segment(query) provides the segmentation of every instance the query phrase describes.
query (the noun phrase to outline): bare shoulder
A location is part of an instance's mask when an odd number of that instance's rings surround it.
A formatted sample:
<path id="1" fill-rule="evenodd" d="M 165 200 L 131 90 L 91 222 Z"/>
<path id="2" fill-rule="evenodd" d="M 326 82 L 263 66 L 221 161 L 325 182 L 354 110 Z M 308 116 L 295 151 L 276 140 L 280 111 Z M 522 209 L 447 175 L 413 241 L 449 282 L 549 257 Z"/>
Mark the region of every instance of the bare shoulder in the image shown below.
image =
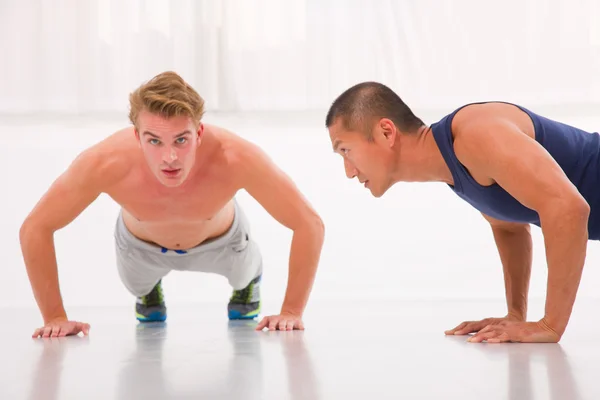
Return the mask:
<path id="1" fill-rule="evenodd" d="M 539 147 L 535 141 L 535 134 L 532 121 L 527 114 L 514 105 L 502 103 L 471 104 L 457 112 L 452 122 L 452 133 L 454 140 L 454 148 L 457 158 L 469 171 L 475 180 L 483 185 L 489 185 L 495 182 L 492 169 L 506 168 L 511 163 L 518 159 L 527 157 L 526 153 L 530 153 L 535 150 L 539 151 Z"/>
<path id="2" fill-rule="evenodd" d="M 216 139 L 219 143 L 220 153 L 227 165 L 236 168 L 244 165 L 248 167 L 254 164 L 254 162 L 259 161 L 267 156 L 260 146 L 249 140 L 244 138 L 238 134 L 227 129 L 210 125 L 205 125 Z"/>
<path id="3" fill-rule="evenodd" d="M 452 121 L 452 130 L 454 138 L 456 139 L 466 136 L 470 138 L 474 136 L 492 136 L 495 132 L 494 127 L 510 125 L 515 129 L 531 138 L 535 138 L 533 124 L 529 116 L 515 105 L 506 103 L 491 102 L 489 103 L 479 103 L 467 105 L 456 113 Z"/>
<path id="4" fill-rule="evenodd" d="M 26 219 L 27 225 L 32 224 L 37 227 L 41 227 L 54 231 L 66 226 L 102 193 L 110 190 L 113 184 L 117 183 L 127 175 L 132 163 L 127 156 L 127 152 L 131 153 L 132 145 L 126 129 L 116 133 L 84 150 L 74 159 L 66 170 L 55 180 L 30 213 Z"/>
<path id="5" fill-rule="evenodd" d="M 103 191 L 122 179 L 131 171 L 135 157 L 132 157 L 132 152 L 136 152 L 136 140 L 132 128 L 124 128 L 112 134 L 106 138 L 82 151 L 73 161 L 66 172 L 66 173 L 74 178 L 78 177 L 88 180 L 90 184 L 94 183 Z"/>

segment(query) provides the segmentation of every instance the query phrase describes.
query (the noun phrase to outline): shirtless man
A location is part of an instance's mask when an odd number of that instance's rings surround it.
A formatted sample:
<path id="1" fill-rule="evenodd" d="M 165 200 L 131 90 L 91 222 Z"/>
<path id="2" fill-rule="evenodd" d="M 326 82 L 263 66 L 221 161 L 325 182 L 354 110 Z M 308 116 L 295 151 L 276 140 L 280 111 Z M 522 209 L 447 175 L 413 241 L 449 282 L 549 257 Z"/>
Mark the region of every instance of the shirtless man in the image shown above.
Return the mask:
<path id="1" fill-rule="evenodd" d="M 64 173 L 56 180 L 27 217 L 20 230 L 22 253 L 35 298 L 43 318 L 44 326 L 34 331 L 33 337 L 63 336 L 89 332 L 89 324 L 69 320 L 63 305 L 59 287 L 53 234 L 71 222 L 102 193 L 106 193 L 122 207 L 115 228 L 117 267 L 124 286 L 136 297 L 136 315 L 139 321 L 162 321 L 167 317 L 160 280 L 172 270 L 213 273 L 223 275 L 234 289 L 228 305 L 229 319 L 254 318 L 259 314 L 261 304 L 259 287 L 262 271 L 261 256 L 257 244 L 253 241 L 248 220 L 233 196 L 243 188 L 275 219 L 293 231 L 287 290 L 280 314 L 263 318 L 256 329 L 285 330 L 304 329 L 302 317 L 312 287 L 323 242 L 324 228 L 321 219 L 289 178 L 255 145 L 222 128 L 203 124 L 204 102 L 197 92 L 174 72 L 165 72 L 153 78 L 130 95 L 130 119 L 133 125 L 117 132 L 81 153 Z"/>
<path id="2" fill-rule="evenodd" d="M 490 224 L 503 267 L 508 314 L 504 317 L 465 322 L 445 333 L 459 335 L 477 333 L 468 339 L 472 342 L 558 342 L 566 329 L 576 296 L 585 260 L 588 240 L 600 240 L 600 136 L 545 118 L 517 105 L 497 102 L 464 105 L 430 126 L 426 126 L 390 88 L 375 82 L 365 82 L 349 88 L 334 101 L 326 117 L 326 122 L 334 150 L 343 157 L 346 175 L 351 179 L 355 177 L 376 197 L 381 197 L 395 182 L 444 182 L 459 196 L 481 212 Z M 536 322 L 527 322 L 527 301 L 532 260 L 532 240 L 530 234 L 530 224 L 541 226 L 545 242 L 548 270 L 547 295 L 544 317 Z"/>

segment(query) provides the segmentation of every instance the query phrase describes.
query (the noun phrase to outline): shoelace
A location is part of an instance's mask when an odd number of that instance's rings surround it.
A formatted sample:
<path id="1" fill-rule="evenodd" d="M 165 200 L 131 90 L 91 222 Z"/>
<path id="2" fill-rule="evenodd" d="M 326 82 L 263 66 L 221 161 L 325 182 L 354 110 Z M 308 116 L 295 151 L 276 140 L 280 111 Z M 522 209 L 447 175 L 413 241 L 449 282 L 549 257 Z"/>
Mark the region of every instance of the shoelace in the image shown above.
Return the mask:
<path id="1" fill-rule="evenodd" d="M 163 299 L 162 288 L 162 286 L 159 282 L 159 284 L 155 286 L 151 292 L 143 298 L 145 305 L 150 306 L 159 305 L 162 303 Z"/>
<path id="2" fill-rule="evenodd" d="M 253 285 L 249 285 L 249 286 L 243 289 L 238 291 L 234 291 L 234 293 L 232 299 L 233 302 L 237 302 L 248 303 L 248 302 L 251 297 L 251 296 Z"/>

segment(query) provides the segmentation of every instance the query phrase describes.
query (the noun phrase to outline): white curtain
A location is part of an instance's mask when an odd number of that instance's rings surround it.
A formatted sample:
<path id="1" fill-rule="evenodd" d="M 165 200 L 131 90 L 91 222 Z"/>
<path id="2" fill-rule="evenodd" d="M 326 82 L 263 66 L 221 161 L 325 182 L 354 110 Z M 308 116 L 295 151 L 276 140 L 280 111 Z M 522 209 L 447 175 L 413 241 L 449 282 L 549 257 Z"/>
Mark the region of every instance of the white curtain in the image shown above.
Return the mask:
<path id="1" fill-rule="evenodd" d="M 68 113 L 125 112 L 128 92 L 160 71 L 175 70 L 199 90 L 211 110 L 233 111 L 325 109 L 342 90 L 362 80 L 377 80 L 394 88 L 412 107 L 425 108 L 455 107 L 463 102 L 482 100 L 509 100 L 534 105 L 589 104 L 600 103 L 600 0 L 455 0 L 63 0 L 0 0 L 0 113 Z"/>

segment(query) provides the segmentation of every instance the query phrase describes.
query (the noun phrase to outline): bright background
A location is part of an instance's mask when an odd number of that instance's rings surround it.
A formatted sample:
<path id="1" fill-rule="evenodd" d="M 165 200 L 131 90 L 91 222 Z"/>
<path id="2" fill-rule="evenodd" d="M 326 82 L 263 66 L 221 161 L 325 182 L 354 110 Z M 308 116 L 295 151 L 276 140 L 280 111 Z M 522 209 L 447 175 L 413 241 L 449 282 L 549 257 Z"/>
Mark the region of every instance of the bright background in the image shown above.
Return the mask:
<path id="1" fill-rule="evenodd" d="M 600 1 L 482 1 L 288 0 L 152 1 L 90 0 L 0 1 L 0 167 L 4 173 L 0 203 L 5 212 L 1 224 L 3 288 L 0 292 L 0 307 L 35 307 L 20 251 L 18 235 L 20 224 L 45 190 L 80 151 L 127 124 L 127 94 L 144 81 L 165 70 L 175 70 L 197 88 L 208 104 L 207 122 L 222 125 L 259 144 L 290 175 L 324 219 L 327 229 L 321 264 L 307 313 L 319 313 L 319 302 L 340 301 L 346 308 L 367 300 L 501 299 L 504 293 L 501 267 L 490 230 L 480 215 L 442 184 L 399 184 L 378 200 L 356 182 L 345 179 L 341 158 L 332 153 L 324 122 L 327 107 L 338 94 L 359 81 L 377 80 L 390 86 L 429 124 L 466 102 L 488 100 L 515 101 L 533 110 L 590 131 L 600 130 Z M 119 280 L 115 265 L 113 231 L 118 206 L 104 195 L 70 225 L 56 234 L 61 289 L 68 312 L 69 307 L 133 305 L 133 300 Z M 266 312 L 277 312 L 284 294 L 291 233 L 268 216 L 266 212 L 243 191 L 238 198 L 248 213 L 265 258 L 264 295 Z M 223 277 L 174 272 L 164 280 L 168 305 L 201 302 L 226 303 L 231 292 Z M 600 244 L 590 243 L 580 297 L 597 297 L 600 280 Z M 546 269 L 544 248 L 540 230 L 533 228 L 535 252 L 530 296 L 540 298 L 545 295 Z M 540 317 L 540 308 L 532 310 L 531 318 Z"/>

